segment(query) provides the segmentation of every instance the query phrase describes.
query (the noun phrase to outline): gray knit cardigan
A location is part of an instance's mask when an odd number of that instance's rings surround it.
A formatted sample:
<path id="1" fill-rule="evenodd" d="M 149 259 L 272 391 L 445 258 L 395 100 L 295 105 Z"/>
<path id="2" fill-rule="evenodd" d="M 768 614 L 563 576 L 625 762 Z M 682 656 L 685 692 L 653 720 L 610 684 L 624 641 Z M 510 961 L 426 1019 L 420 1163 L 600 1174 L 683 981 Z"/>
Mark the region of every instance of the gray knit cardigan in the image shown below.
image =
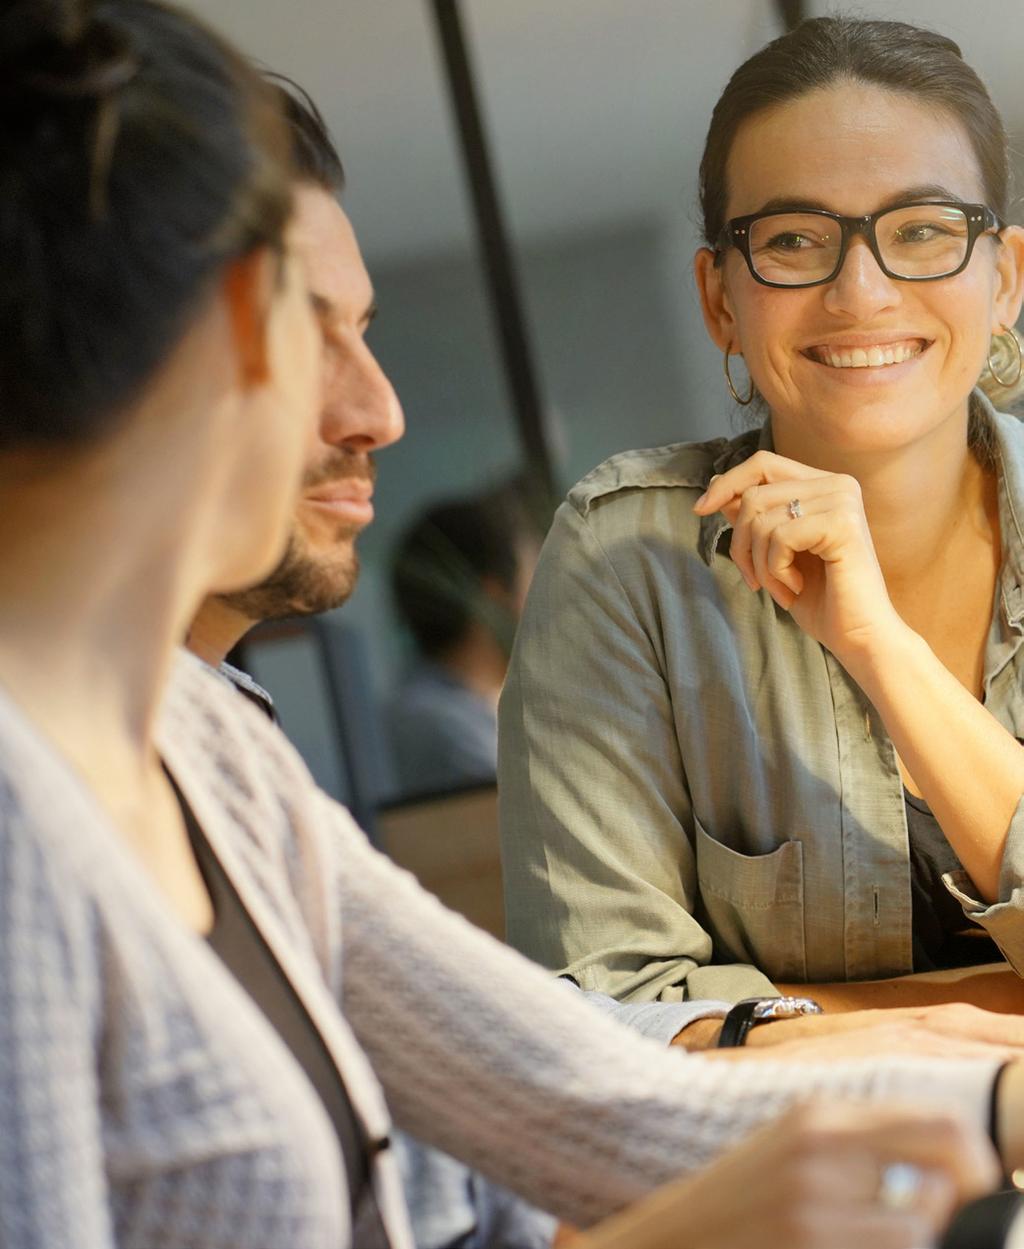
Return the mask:
<path id="1" fill-rule="evenodd" d="M 449 913 L 370 847 L 347 813 L 318 790 L 283 735 L 215 674 L 183 652 L 164 701 L 158 747 L 251 913 L 301 996 L 345 1079 L 369 1134 L 386 1137 L 390 1112 L 400 1124 L 566 1219 L 587 1225 L 679 1172 L 698 1166 L 794 1099 L 821 1089 L 875 1099 L 936 1099 L 984 1122 L 994 1063 L 717 1064 L 658 1047 L 599 1014 L 579 995 Z M 0 1246 L 15 1249 L 344 1249 L 352 1240 L 339 1148 L 322 1105 L 281 1040 L 202 940 L 181 923 L 136 856 L 68 765 L 9 699 L 0 694 Z M 393 1159 L 385 1149 L 374 1164 L 374 1182 L 395 1249 L 411 1244 Z"/>

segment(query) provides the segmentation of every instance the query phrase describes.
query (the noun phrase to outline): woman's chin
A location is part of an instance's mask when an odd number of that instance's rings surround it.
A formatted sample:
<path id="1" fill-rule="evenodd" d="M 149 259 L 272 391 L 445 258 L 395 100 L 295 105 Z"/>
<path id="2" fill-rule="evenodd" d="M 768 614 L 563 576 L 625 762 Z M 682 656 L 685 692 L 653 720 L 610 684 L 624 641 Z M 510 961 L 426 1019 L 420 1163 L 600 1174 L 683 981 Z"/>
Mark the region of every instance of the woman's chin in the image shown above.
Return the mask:
<path id="1" fill-rule="evenodd" d="M 218 594 L 230 594 L 250 589 L 264 581 L 279 567 L 287 549 L 287 532 L 279 538 L 259 551 L 247 550 L 216 570 L 214 586 L 210 592 Z"/>
<path id="2" fill-rule="evenodd" d="M 918 394 L 913 402 L 894 402 L 891 397 L 861 395 L 856 402 L 817 402 L 797 415 L 788 417 L 773 413 L 773 429 L 777 450 L 791 458 L 802 459 L 801 448 L 829 447 L 838 453 L 853 455 L 897 452 L 935 432 L 944 421 L 937 416 L 943 409 L 937 404 L 922 404 Z"/>

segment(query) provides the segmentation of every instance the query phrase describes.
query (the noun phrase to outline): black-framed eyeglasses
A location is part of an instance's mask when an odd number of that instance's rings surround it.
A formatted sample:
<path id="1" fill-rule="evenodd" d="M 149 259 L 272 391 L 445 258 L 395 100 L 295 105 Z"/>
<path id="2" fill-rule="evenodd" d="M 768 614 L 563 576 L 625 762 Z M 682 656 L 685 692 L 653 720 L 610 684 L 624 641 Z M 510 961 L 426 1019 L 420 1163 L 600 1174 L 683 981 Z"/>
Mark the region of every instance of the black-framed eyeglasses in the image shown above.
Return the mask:
<path id="1" fill-rule="evenodd" d="M 716 264 L 731 245 L 741 252 L 754 279 L 765 286 L 786 288 L 815 286 L 833 281 L 842 268 L 852 236 L 863 235 L 879 267 L 889 278 L 905 281 L 926 281 L 955 276 L 967 266 L 978 238 L 1005 225 L 988 206 L 954 201 L 935 201 L 905 205 L 858 217 L 842 216 L 819 208 L 756 214 L 733 218 L 726 223 L 717 243 Z"/>

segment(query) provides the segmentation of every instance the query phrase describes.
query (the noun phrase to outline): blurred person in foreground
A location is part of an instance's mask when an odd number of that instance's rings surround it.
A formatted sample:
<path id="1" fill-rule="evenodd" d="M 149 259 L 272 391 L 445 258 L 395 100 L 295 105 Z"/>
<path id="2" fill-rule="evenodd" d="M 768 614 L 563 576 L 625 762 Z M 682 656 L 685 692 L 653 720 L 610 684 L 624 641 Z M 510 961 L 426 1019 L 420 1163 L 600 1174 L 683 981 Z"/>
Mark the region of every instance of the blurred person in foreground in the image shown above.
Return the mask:
<path id="1" fill-rule="evenodd" d="M 1024 1164 L 1024 1066 L 1004 1059 L 1020 1050 L 1020 1024 L 976 1017 L 974 1059 L 920 1058 L 972 1049 L 904 1019 L 889 1036 L 914 1061 L 727 1063 L 667 1052 L 603 1018 L 578 995 L 448 913 L 372 849 L 344 811 L 320 792 L 278 729 L 180 643 L 206 594 L 234 592 L 269 577 L 285 550 L 303 467 L 320 424 L 322 329 L 311 314 L 300 239 L 315 223 L 298 213 L 286 134 L 273 93 L 236 53 L 192 16 L 149 0 L 105 0 L 97 6 L 30 1 L 0 11 L 3 212 L 0 217 L 0 865 L 0 1240 L 9 1249 L 369 1249 L 412 1246 L 393 1159 L 383 1092 L 398 1122 L 568 1220 L 593 1225 L 678 1175 L 659 1226 L 623 1224 L 596 1234 L 633 1249 L 691 1240 L 740 1249 L 757 1226 L 760 1243 L 915 1246 L 928 1241 L 956 1202 L 993 1182 L 996 1164 L 983 1132 L 993 1106 L 1005 1166 Z M 348 265 L 345 306 L 333 320 L 341 353 L 393 414 L 398 409 L 361 341 L 371 297 L 350 228 L 337 206 L 321 201 Z M 718 1162 L 719 1153 L 792 1108 L 783 1123 Z M 876 1103 L 868 1107 L 805 1104 L 826 1092 Z M 773 1188 L 735 1184 L 751 1165 Z M 915 1167 L 910 1199 L 893 1166 Z"/>
<path id="2" fill-rule="evenodd" d="M 528 520 L 524 501 L 512 487 L 433 504 L 415 519 L 400 538 L 393 558 L 391 579 L 394 603 L 414 642 L 419 657 L 398 685 L 388 707 L 388 726 L 403 795 L 436 792 L 495 782 L 497 765 L 497 707 L 518 622 L 540 547 L 540 537 Z"/>

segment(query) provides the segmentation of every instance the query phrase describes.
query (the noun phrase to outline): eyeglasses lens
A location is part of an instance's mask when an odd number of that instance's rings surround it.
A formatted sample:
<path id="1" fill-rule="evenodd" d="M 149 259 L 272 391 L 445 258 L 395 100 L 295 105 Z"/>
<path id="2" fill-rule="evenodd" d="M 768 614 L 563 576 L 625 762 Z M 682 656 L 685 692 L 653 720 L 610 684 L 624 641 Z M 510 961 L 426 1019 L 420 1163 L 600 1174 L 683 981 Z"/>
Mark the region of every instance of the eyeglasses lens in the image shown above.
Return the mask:
<path id="1" fill-rule="evenodd" d="M 879 216 L 874 227 L 878 250 L 888 270 L 896 276 L 910 278 L 943 276 L 959 268 L 966 256 L 970 231 L 965 211 L 940 205 L 917 205 L 892 210 Z M 755 272 L 767 281 L 783 285 L 802 285 L 826 279 L 835 272 L 841 248 L 841 231 L 838 223 L 820 215 L 796 212 L 771 214 L 751 223 L 748 247 Z"/>

